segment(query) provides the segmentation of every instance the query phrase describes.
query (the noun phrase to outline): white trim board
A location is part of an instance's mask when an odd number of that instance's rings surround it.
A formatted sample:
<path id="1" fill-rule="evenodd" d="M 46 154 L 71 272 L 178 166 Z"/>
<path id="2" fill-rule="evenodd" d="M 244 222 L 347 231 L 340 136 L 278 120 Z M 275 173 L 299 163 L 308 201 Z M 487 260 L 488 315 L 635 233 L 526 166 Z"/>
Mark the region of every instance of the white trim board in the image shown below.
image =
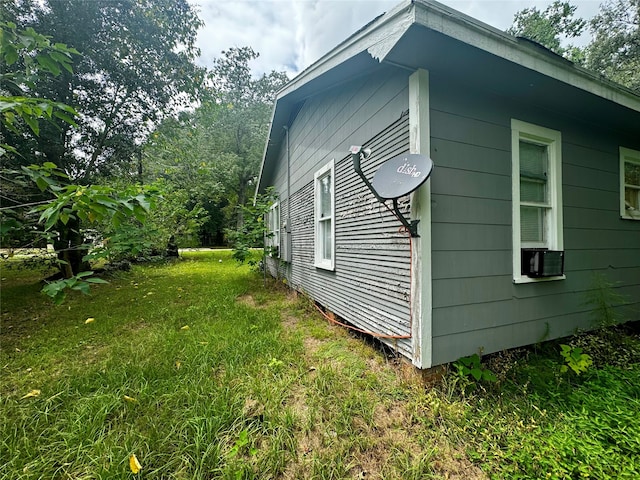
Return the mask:
<path id="1" fill-rule="evenodd" d="M 431 223 L 431 182 L 429 178 L 421 187 L 412 194 L 412 218 L 420 220 L 418 227 L 419 237 L 412 238 L 411 290 L 412 340 L 412 348 L 413 352 L 412 361 L 416 367 L 424 369 L 432 367 L 432 274 Z M 429 71 L 419 69 L 409 77 L 409 120 L 410 152 L 430 156 L 430 132 Z"/>

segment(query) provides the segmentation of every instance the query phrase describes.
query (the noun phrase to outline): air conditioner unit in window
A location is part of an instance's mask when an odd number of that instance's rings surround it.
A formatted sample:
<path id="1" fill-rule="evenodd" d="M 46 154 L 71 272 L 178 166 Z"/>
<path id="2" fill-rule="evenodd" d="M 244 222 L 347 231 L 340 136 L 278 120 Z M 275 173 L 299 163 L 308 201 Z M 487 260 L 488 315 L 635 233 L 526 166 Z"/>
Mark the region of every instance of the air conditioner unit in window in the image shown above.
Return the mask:
<path id="1" fill-rule="evenodd" d="M 521 274 L 533 278 L 560 276 L 564 274 L 564 251 L 559 251 L 537 248 L 527 248 L 521 250 Z"/>

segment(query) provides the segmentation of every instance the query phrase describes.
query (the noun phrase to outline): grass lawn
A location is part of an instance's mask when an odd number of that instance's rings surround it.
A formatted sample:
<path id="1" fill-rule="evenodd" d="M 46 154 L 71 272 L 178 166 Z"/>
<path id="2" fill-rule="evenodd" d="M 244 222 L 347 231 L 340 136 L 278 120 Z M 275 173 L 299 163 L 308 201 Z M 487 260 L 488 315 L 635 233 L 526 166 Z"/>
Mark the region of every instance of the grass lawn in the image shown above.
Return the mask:
<path id="1" fill-rule="evenodd" d="M 640 478 L 640 336 L 630 328 L 572 340 L 594 356 L 594 365 L 580 376 L 560 372 L 561 359 L 557 342 L 491 357 L 486 365 L 498 376 L 498 383 L 479 385 L 450 372 L 439 386 L 424 388 L 411 368 L 342 329 L 326 324 L 308 301 L 271 282 L 266 289 L 261 276 L 233 262 L 228 252 L 192 252 L 176 263 L 139 266 L 109 278 L 109 284 L 93 286 L 90 296 L 72 293 L 60 307 L 38 292 L 45 272 L 2 267 L 2 319 L 0 363 L 0 479 L 86 479 L 105 478 L 188 479 L 319 478 L 390 479 L 401 478 Z M 135 475 L 130 469 L 130 455 L 135 455 L 143 468 Z"/>

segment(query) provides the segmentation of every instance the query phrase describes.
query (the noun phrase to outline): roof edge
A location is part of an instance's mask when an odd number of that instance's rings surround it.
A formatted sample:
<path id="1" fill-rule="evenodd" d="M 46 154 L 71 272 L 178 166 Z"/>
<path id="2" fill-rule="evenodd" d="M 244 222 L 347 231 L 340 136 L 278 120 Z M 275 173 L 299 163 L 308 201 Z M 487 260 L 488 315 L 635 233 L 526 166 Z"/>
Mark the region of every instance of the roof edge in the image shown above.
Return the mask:
<path id="1" fill-rule="evenodd" d="M 631 109 L 640 112 L 640 95 L 628 88 L 571 62 L 565 58 L 543 51 L 525 42 L 521 42 L 514 36 L 433 0 L 414 0 L 416 7 L 416 24 L 448 36 L 509 61 L 538 72 L 572 86 Z"/>
<path id="2" fill-rule="evenodd" d="M 346 60 L 367 49 L 373 57 L 381 61 L 415 20 L 414 9 L 414 0 L 404 0 L 391 10 L 380 15 L 332 49 L 296 76 L 278 92 L 276 99 L 278 100 Z"/>

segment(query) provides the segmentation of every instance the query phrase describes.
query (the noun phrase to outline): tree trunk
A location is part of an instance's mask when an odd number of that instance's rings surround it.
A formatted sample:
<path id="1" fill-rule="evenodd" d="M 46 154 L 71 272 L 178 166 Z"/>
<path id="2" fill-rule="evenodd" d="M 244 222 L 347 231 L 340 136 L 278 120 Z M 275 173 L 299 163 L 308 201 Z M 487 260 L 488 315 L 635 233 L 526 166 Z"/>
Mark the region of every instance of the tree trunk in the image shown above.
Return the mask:
<path id="1" fill-rule="evenodd" d="M 243 207 L 246 201 L 246 190 L 247 186 L 245 181 L 241 179 L 239 186 L 238 194 L 237 211 L 238 211 L 237 216 L 237 231 L 241 231 L 244 225 L 244 214 Z"/>
<path id="2" fill-rule="evenodd" d="M 78 219 L 70 219 L 66 225 L 59 222 L 57 225 L 58 237 L 54 242 L 54 248 L 57 254 L 57 258 L 62 262 L 59 264 L 60 271 L 64 278 L 69 278 L 79 273 L 90 269 L 88 262 L 82 260 L 87 251 L 83 236 L 80 232 L 80 223 Z"/>

